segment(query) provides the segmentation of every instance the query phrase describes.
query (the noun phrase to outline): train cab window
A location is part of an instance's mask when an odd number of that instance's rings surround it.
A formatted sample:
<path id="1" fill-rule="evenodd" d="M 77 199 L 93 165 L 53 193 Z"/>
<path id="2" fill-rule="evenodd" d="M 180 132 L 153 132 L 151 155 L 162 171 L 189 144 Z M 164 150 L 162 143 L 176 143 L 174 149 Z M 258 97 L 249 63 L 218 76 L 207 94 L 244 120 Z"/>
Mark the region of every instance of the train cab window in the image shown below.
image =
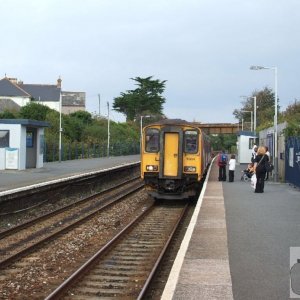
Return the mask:
<path id="1" fill-rule="evenodd" d="M 197 140 L 198 132 L 194 130 L 188 130 L 184 132 L 184 152 L 187 153 L 197 153 L 198 149 L 198 145 Z"/>
<path id="2" fill-rule="evenodd" d="M 159 130 L 154 128 L 148 128 L 147 130 L 146 128 L 145 145 L 145 150 L 148 152 L 153 152 L 155 153 L 159 151 Z"/>

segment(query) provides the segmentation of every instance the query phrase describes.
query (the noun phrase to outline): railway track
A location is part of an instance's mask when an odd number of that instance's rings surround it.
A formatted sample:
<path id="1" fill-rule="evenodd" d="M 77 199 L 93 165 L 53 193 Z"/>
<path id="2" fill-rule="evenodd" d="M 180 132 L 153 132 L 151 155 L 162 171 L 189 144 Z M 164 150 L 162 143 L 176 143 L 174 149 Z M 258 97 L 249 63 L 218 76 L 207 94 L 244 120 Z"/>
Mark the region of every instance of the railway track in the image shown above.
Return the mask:
<path id="1" fill-rule="evenodd" d="M 47 300 L 58 299 L 94 299 L 99 298 L 130 299 L 141 299 L 145 292 L 149 283 L 157 268 L 187 207 L 187 204 L 175 205 L 168 205 L 152 206 L 142 213 L 116 236 L 113 240 L 108 243 L 92 257 L 86 262 L 62 284 L 46 298 Z"/>
<path id="2" fill-rule="evenodd" d="M 141 189 L 125 197 L 122 201 L 118 201 L 95 214 L 92 218 L 88 219 L 77 226 L 60 234 L 39 246 L 34 248 L 29 252 L 0 270 L 0 283 L 1 299 L 43 299 L 78 268 L 78 267 L 96 252 L 126 226 L 137 215 L 152 204 L 145 191 Z"/>
<path id="3" fill-rule="evenodd" d="M 138 178 L 134 178 L 134 179 L 126 181 L 107 190 L 79 200 L 71 204 L 29 221 L 25 223 L 0 233 L 0 238 L 1 242 L 0 247 L 0 269 L 15 261 L 21 257 L 32 251 L 37 247 L 63 233 L 68 231 L 82 223 L 109 206 L 143 187 L 143 185 Z"/>

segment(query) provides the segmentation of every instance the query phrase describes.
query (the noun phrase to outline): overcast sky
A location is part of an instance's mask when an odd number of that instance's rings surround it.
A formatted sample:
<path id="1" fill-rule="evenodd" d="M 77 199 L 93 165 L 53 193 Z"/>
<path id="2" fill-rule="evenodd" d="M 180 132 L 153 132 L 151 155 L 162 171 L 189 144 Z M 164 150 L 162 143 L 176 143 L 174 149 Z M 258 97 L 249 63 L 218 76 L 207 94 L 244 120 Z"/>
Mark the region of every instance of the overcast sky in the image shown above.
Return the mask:
<path id="1" fill-rule="evenodd" d="M 274 70 L 249 71 L 250 65 L 274 66 L 278 67 L 278 91 L 279 103 L 283 109 L 300 97 L 300 0 L 135 0 L 0 0 L 1 43 L 0 48 L 0 79 L 5 76 L 17 78 L 25 83 L 48 84 L 55 84 L 58 77 L 62 77 L 62 87 L 64 91 L 79 91 L 86 92 L 86 107 L 89 112 L 99 112 L 98 94 L 101 94 L 100 113 L 107 116 L 107 102 L 113 103 L 113 98 L 119 96 L 121 92 L 135 88 L 134 83 L 130 78 L 151 76 L 155 79 L 166 80 L 164 114 L 170 118 L 180 118 L 188 121 L 211 122 L 236 122 L 232 114 L 234 108 L 241 108 L 242 95 L 248 95 L 267 86 L 274 90 Z M 111 116 L 114 121 L 126 121 L 124 116 L 112 111 Z"/>

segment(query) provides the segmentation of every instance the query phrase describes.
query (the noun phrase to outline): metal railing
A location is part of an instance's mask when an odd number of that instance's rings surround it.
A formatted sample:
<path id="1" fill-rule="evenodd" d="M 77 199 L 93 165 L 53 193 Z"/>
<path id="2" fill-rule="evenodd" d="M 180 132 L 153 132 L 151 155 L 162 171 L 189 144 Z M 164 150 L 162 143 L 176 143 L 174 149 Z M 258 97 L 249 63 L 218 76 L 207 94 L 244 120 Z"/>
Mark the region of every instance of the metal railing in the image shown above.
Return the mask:
<path id="1" fill-rule="evenodd" d="M 61 153 L 61 161 L 78 159 L 93 158 L 106 157 L 108 152 L 107 145 L 106 143 L 100 144 L 76 143 L 70 143 L 66 144 L 62 144 Z M 117 156 L 138 154 L 140 153 L 139 144 L 138 142 L 118 142 L 116 143 L 111 143 L 109 150 L 109 156 Z M 45 142 L 44 147 L 44 162 L 53 162 L 59 160 L 59 144 L 49 143 Z"/>

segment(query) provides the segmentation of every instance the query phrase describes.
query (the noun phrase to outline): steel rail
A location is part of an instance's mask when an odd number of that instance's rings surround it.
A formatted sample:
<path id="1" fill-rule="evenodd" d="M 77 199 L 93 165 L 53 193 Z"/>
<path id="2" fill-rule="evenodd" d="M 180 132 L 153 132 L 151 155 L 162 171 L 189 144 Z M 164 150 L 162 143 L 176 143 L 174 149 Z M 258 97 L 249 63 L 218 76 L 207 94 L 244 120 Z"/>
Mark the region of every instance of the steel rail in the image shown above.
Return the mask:
<path id="1" fill-rule="evenodd" d="M 85 263 L 76 271 L 59 286 L 50 294 L 44 300 L 50 300 L 57 299 L 64 296 L 70 287 L 71 288 L 94 267 L 103 256 L 104 254 L 108 253 L 113 246 L 117 244 L 117 241 L 122 239 L 124 235 L 128 233 L 132 228 L 135 228 L 137 222 L 141 221 L 141 219 L 150 213 L 154 209 L 154 205 L 153 205 L 139 215 L 109 242 L 104 246 Z M 186 211 L 188 204 L 186 204 L 177 218 L 168 237 L 159 253 L 157 258 L 142 287 L 137 299 L 141 299 L 145 293 L 150 282 L 154 275 L 156 270 L 164 255 L 173 237 L 176 230 Z"/>
<path id="2" fill-rule="evenodd" d="M 148 277 L 137 299 L 140 300 L 144 295 L 160 263 L 163 257 L 166 252 L 171 241 L 172 240 L 175 233 L 188 207 L 188 204 L 186 204 L 186 205 L 178 218 L 178 219 L 166 243 L 161 252 Z"/>
<path id="3" fill-rule="evenodd" d="M 87 272 L 100 257 L 119 239 L 132 227 L 134 226 L 137 221 L 147 214 L 153 209 L 153 204 L 140 214 L 130 223 L 112 239 L 96 253 L 85 263 L 67 279 L 49 295 L 43 300 L 51 300 L 56 299 L 64 294 L 66 290 L 76 282 L 85 272 Z"/>
<path id="4" fill-rule="evenodd" d="M 140 178 L 140 176 L 136 176 L 136 177 L 118 184 L 112 187 L 106 189 L 102 191 L 89 196 L 62 207 L 38 217 L 30 220 L 21 224 L 8 229 L 4 231 L 0 232 L 0 240 L 11 235 L 16 233 L 16 232 L 20 231 L 48 218 L 56 215 L 67 210 L 80 204 L 82 204 L 95 198 L 104 195 L 117 188 L 121 187 L 121 186 L 134 181 Z"/>
<path id="5" fill-rule="evenodd" d="M 135 192 L 139 190 L 145 185 L 141 184 L 137 185 L 139 186 L 134 187 L 128 191 L 123 195 L 118 196 L 110 202 L 81 218 L 77 220 L 65 227 L 55 232 L 39 241 L 35 243 L 15 254 L 1 261 L 0 262 L 0 269 L 4 268 L 8 265 L 19 259 L 25 255 L 31 252 L 36 248 L 49 241 L 60 235 L 65 233 L 69 231 L 83 223 L 97 214 L 101 211 L 115 204 L 119 201 Z"/>

